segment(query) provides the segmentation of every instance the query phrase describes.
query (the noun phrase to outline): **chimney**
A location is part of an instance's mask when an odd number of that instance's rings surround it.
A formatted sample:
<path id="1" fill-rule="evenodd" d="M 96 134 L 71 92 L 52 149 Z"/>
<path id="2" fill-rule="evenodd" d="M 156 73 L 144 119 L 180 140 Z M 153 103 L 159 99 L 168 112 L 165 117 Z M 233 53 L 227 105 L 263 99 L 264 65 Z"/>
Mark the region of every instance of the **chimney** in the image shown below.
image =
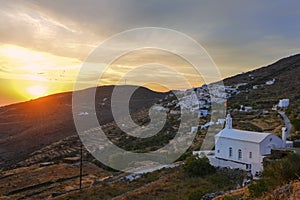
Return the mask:
<path id="1" fill-rule="evenodd" d="M 286 148 L 286 144 L 287 134 L 287 128 L 286 127 L 282 127 L 282 139 L 283 143 L 282 144 L 282 148 Z"/>
<path id="2" fill-rule="evenodd" d="M 230 114 L 228 114 L 226 120 L 226 124 L 225 128 L 230 129 L 232 129 L 232 119 Z"/>

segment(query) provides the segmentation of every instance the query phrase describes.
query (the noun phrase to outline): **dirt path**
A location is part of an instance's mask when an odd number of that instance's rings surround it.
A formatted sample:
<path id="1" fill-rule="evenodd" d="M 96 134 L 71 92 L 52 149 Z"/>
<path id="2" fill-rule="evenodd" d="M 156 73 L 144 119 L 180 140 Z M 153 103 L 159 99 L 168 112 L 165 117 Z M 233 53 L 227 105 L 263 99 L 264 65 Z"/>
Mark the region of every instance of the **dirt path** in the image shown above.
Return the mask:
<path id="1" fill-rule="evenodd" d="M 287 129 L 287 137 L 291 136 L 290 135 L 291 129 L 292 129 L 292 125 L 290 121 L 286 115 L 285 116 L 285 112 L 278 112 L 282 117 L 284 119 L 285 125 Z"/>

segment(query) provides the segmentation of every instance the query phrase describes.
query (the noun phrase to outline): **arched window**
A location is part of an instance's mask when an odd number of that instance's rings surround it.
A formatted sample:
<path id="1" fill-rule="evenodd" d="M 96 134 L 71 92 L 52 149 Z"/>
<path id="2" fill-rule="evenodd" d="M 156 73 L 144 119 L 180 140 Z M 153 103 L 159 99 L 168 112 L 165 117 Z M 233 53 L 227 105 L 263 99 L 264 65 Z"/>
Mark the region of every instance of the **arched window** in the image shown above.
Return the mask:
<path id="1" fill-rule="evenodd" d="M 232 157 L 232 147 L 230 147 L 229 150 L 229 157 Z"/>
<path id="2" fill-rule="evenodd" d="M 238 158 L 239 160 L 242 159 L 242 150 L 240 148 L 238 151 Z"/>

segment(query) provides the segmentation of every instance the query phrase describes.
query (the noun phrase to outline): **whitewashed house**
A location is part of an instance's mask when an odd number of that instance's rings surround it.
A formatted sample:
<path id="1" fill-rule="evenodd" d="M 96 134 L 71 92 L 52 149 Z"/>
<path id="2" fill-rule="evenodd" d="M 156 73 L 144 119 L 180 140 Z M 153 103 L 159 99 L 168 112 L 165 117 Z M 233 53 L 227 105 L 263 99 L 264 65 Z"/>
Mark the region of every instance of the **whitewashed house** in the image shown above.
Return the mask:
<path id="1" fill-rule="evenodd" d="M 281 99 L 278 104 L 278 107 L 283 108 L 287 108 L 289 106 L 290 100 L 288 99 Z"/>
<path id="2" fill-rule="evenodd" d="M 207 110 L 200 110 L 198 114 L 198 117 L 206 117 L 209 113 L 209 111 Z"/>
<path id="3" fill-rule="evenodd" d="M 200 108 L 206 105 L 206 101 L 204 100 L 199 100 L 199 106 Z"/>
<path id="4" fill-rule="evenodd" d="M 198 129 L 198 127 L 196 126 L 192 126 L 191 129 L 191 133 L 196 133 Z"/>
<path id="5" fill-rule="evenodd" d="M 237 89 L 240 87 L 247 86 L 249 84 L 245 83 L 238 83 L 240 84 L 236 84 L 235 87 Z"/>
<path id="6" fill-rule="evenodd" d="M 266 82 L 266 85 L 273 85 L 274 84 L 276 80 L 274 79 L 271 80 Z"/>
<path id="7" fill-rule="evenodd" d="M 283 139 L 282 139 L 275 135 L 270 133 L 265 133 L 246 131 L 234 129 L 232 127 L 232 119 L 229 113 L 226 119 L 226 127 L 215 136 L 215 152 L 213 156 L 208 156 L 211 164 L 218 167 L 222 167 L 237 168 L 249 171 L 254 175 L 255 175 L 263 171 L 263 158 L 266 156 L 271 154 L 271 149 L 277 149 L 286 148 L 286 145 L 291 146 L 291 142 L 286 142 L 286 130 L 287 129 L 283 128 Z"/>
<path id="8" fill-rule="evenodd" d="M 241 105 L 240 107 L 240 111 L 249 112 L 250 112 L 254 109 L 252 107 L 248 106 Z"/>

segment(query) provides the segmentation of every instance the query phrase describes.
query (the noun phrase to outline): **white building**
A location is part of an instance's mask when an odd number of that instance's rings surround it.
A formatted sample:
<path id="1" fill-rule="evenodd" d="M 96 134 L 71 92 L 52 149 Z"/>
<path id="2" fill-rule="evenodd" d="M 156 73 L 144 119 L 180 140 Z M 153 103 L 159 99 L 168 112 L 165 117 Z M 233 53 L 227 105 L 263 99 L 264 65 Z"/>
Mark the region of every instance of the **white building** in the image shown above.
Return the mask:
<path id="1" fill-rule="evenodd" d="M 222 124 L 224 124 L 226 120 L 227 119 L 220 119 L 222 118 L 218 119 L 216 123 L 217 125 Z"/>
<path id="2" fill-rule="evenodd" d="M 203 117 L 201 116 L 206 117 L 209 113 L 209 111 L 207 110 L 200 110 L 198 114 L 198 117 Z"/>
<path id="3" fill-rule="evenodd" d="M 240 87 L 249 85 L 246 83 L 238 83 L 240 84 L 236 84 L 235 87 L 237 89 Z"/>
<path id="4" fill-rule="evenodd" d="M 232 127 L 232 119 L 229 114 L 226 119 L 226 127 L 215 136 L 215 154 L 212 156 L 208 156 L 212 165 L 219 167 L 237 168 L 249 171 L 254 175 L 263 171 L 263 158 L 266 156 L 271 154 L 271 149 L 275 149 L 286 148 L 286 144 L 291 145 L 291 142 L 286 142 L 286 131 L 287 130 L 283 129 L 283 140 L 274 134 L 266 133 L 253 132 L 234 129 Z"/>
<path id="5" fill-rule="evenodd" d="M 198 127 L 196 126 L 192 126 L 191 129 L 191 133 L 196 133 L 198 129 Z"/>
<path id="6" fill-rule="evenodd" d="M 289 106 L 290 100 L 288 99 L 281 99 L 278 104 L 278 107 L 283 108 L 287 108 Z"/>
<path id="7" fill-rule="evenodd" d="M 274 79 L 271 80 L 266 82 L 266 85 L 273 85 L 274 84 L 276 80 Z"/>
<path id="8" fill-rule="evenodd" d="M 241 105 L 240 107 L 240 111 L 250 112 L 254 109 L 253 108 L 249 106 L 245 106 Z"/>

